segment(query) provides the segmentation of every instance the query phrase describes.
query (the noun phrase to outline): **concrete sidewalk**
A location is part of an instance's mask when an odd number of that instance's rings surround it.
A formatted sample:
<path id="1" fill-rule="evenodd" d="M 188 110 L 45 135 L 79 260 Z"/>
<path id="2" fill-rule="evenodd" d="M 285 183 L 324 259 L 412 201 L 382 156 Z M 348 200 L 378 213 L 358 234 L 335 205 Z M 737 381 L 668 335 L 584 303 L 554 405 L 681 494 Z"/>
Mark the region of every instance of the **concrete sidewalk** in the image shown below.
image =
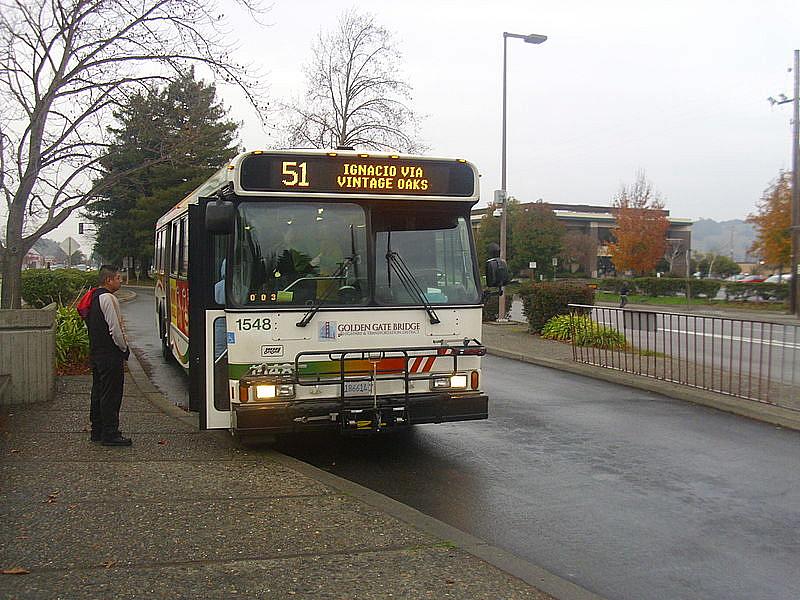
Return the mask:
<path id="1" fill-rule="evenodd" d="M 0 596 L 11 599 L 150 598 L 442 598 L 597 599 L 595 595 L 397 502 L 271 450 L 242 448 L 225 432 L 200 432 L 187 414 L 168 404 L 147 380 L 137 361 L 132 359 L 126 381 L 120 427 L 135 440 L 132 448 L 108 448 L 89 442 L 88 412 L 90 376 L 60 377 L 54 402 L 4 408 L 0 418 L 0 512 L 4 525 L 0 531 Z"/>

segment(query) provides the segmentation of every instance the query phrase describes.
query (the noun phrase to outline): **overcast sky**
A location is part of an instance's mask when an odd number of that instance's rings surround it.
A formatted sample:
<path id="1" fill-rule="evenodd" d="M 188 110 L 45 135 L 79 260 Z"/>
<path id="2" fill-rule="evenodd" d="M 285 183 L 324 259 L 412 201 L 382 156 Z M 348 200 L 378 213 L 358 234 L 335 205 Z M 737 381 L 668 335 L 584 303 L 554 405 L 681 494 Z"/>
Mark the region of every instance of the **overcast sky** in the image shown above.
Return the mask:
<path id="1" fill-rule="evenodd" d="M 771 107 L 766 98 L 782 93 L 792 96 L 792 49 L 800 47 L 800 1 L 783 1 L 511 1 L 486 2 L 418 0 L 354 2 L 295 0 L 274 0 L 266 29 L 242 21 L 242 48 L 252 61 L 255 56 L 268 74 L 271 95 L 282 98 L 296 96 L 303 87 L 302 65 L 309 61 L 311 43 L 320 30 L 331 28 L 340 12 L 351 6 L 373 13 L 379 23 L 392 31 L 403 54 L 402 72 L 415 89 L 413 107 L 425 116 L 421 133 L 432 155 L 462 157 L 474 162 L 482 175 L 482 204 L 501 186 L 502 31 L 545 34 L 550 39 L 538 46 L 515 39 L 508 40 L 508 190 L 522 201 L 607 204 L 623 182 L 630 182 L 641 168 L 664 196 L 673 216 L 719 219 L 744 218 L 779 170 L 790 168 L 791 104 Z M 249 150 L 267 146 L 271 141 L 241 104 L 232 103 L 233 116 L 245 121 L 242 139 Z"/>
<path id="2" fill-rule="evenodd" d="M 622 183 L 630 183 L 642 169 L 664 197 L 672 216 L 721 220 L 746 217 L 772 179 L 791 166 L 791 104 L 771 107 L 766 98 L 782 93 L 792 96 L 792 51 L 800 46 L 800 0 L 707 1 L 535 0 L 480 2 L 475 1 L 407 0 L 398 1 L 274 0 L 262 26 L 234 14 L 242 56 L 264 69 L 272 100 L 296 97 L 303 90 L 302 66 L 309 61 L 311 44 L 321 30 L 331 28 L 342 11 L 352 6 L 374 14 L 378 23 L 392 31 L 403 56 L 401 71 L 414 88 L 413 108 L 424 116 L 422 135 L 431 155 L 467 158 L 480 170 L 483 205 L 500 186 L 501 154 L 502 32 L 545 34 L 550 39 L 538 46 L 515 39 L 508 40 L 508 191 L 522 201 L 608 204 Z M 248 150 L 273 147 L 275 140 L 259 126 L 257 118 L 235 94 L 220 87 L 221 98 L 231 109 L 231 118 L 244 122 L 242 141 Z"/>

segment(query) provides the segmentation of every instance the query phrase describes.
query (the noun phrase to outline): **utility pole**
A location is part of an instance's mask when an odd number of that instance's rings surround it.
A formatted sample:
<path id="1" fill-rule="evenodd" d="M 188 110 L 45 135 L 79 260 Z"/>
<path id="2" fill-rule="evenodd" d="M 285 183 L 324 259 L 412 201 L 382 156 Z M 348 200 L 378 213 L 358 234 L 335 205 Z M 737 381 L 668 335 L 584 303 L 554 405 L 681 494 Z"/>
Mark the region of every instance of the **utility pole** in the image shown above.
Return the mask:
<path id="1" fill-rule="evenodd" d="M 793 69 L 794 79 L 794 97 L 790 99 L 781 93 L 778 100 L 771 97 L 768 99 L 772 105 L 793 103 L 792 167 L 792 183 L 791 226 L 790 230 L 791 244 L 791 273 L 789 303 L 790 301 L 790 313 L 800 316 L 800 50 L 795 49 Z"/>
<path id="2" fill-rule="evenodd" d="M 800 303 L 798 299 L 800 295 L 800 155 L 800 50 L 794 49 L 794 87 L 793 110 L 792 183 L 792 270 L 790 302 L 790 309 L 795 315 L 800 316 Z"/>

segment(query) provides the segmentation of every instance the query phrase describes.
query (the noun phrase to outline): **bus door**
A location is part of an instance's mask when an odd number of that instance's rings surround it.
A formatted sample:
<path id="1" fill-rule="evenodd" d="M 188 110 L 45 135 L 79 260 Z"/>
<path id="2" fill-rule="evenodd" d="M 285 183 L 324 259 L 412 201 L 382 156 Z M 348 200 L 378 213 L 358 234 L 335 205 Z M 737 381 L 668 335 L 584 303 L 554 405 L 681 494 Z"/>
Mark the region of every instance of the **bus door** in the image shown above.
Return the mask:
<path id="1" fill-rule="evenodd" d="M 198 205 L 189 205 L 189 282 L 190 339 L 189 344 L 189 409 L 199 413 L 201 429 L 230 428 L 230 393 L 228 379 L 227 339 L 224 304 L 224 273 L 229 235 L 210 235 L 204 227 L 205 203 L 202 198 Z"/>

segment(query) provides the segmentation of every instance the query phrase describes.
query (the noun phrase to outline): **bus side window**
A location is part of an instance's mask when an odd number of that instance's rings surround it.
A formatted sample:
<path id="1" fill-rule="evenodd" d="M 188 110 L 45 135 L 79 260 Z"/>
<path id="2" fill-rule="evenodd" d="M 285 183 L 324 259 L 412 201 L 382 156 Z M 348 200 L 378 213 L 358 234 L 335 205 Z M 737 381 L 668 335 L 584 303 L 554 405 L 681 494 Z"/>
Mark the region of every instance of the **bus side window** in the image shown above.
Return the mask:
<path id="1" fill-rule="evenodd" d="M 180 222 L 181 234 L 181 257 L 179 274 L 185 278 L 188 274 L 189 250 L 188 227 L 188 217 L 183 217 Z"/>
<path id="2" fill-rule="evenodd" d="M 171 244 L 170 261 L 170 272 L 173 276 L 177 274 L 180 255 L 180 247 L 179 222 L 175 220 L 172 224 L 172 230 L 170 240 Z"/>

